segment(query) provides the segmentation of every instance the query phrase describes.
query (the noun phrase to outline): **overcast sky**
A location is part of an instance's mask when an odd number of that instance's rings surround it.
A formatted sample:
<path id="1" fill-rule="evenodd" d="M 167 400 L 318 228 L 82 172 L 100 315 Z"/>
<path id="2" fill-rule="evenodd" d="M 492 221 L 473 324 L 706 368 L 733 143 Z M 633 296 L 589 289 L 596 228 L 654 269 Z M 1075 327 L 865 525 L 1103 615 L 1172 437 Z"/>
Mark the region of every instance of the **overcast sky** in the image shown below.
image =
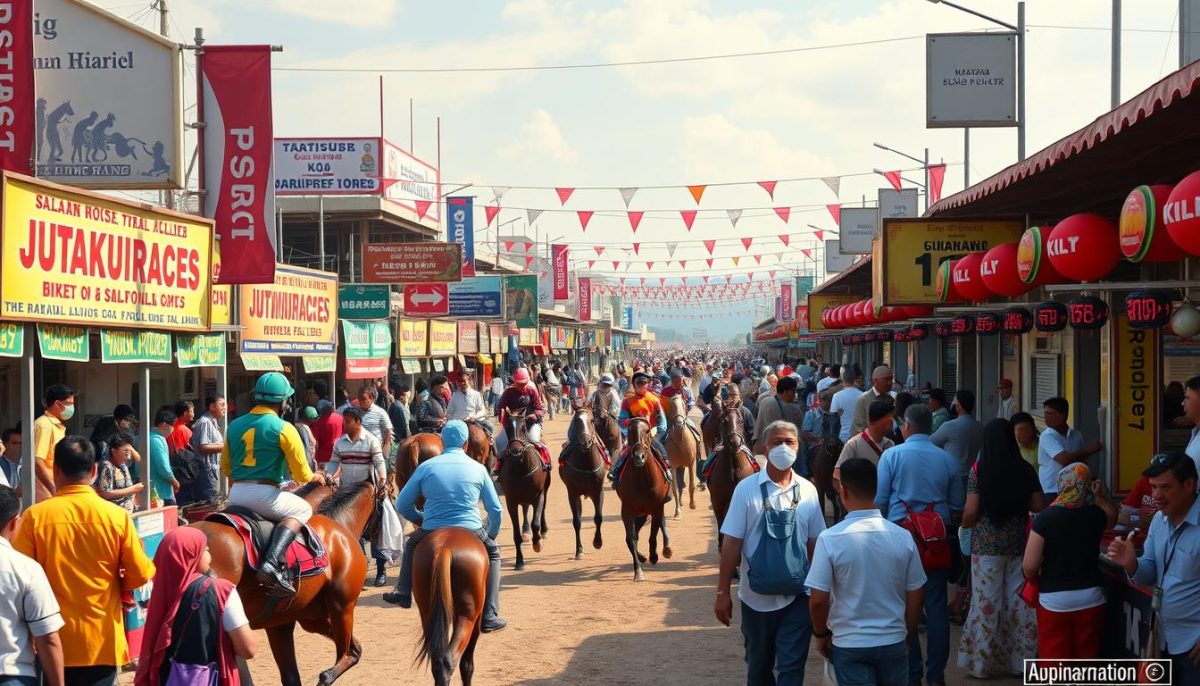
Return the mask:
<path id="1" fill-rule="evenodd" d="M 797 249 L 817 246 L 808 224 L 835 229 L 825 203 L 857 203 L 887 183 L 870 170 L 913 167 L 911 162 L 871 146 L 873 141 L 949 163 L 944 196 L 963 188 L 962 131 L 925 129 L 925 33 L 990 29 L 987 22 L 925 0 L 816 0 L 784 2 L 712 0 L 417 2 L 382 0 L 170 0 L 173 38 L 188 41 L 200 25 L 211 43 L 268 43 L 284 45 L 275 67 L 450 68 L 579 64 L 777 50 L 896 39 L 888 42 L 785 54 L 648 66 L 479 73 L 386 74 L 385 136 L 408 148 L 410 97 L 415 101 L 414 154 L 432 163 L 437 160 L 436 117 L 441 116 L 441 165 L 444 182 L 473 183 L 479 204 L 493 201 L 492 185 L 514 187 L 502 199 L 507 208 L 560 208 L 555 192 L 519 186 L 677 187 L 637 192 L 631 209 L 672 211 L 647 214 L 636 236 L 631 231 L 617 190 L 578 190 L 562 211 L 548 211 L 527 228 L 524 209 L 504 209 L 498 222 L 520 219 L 504 230 L 573 243 L 578 258 L 606 244 L 604 260 L 623 259 L 630 242 L 642 241 L 640 260 L 667 260 L 666 247 L 653 241 L 682 241 L 673 258 L 689 260 L 686 271 L 703 276 L 706 239 L 720 239 L 715 257 L 763 254 L 762 267 L 747 257 L 737 266 L 718 258 L 712 274 L 756 272 L 756 280 L 778 267 L 779 233 L 793 235 L 782 264 L 796 269 L 811 265 Z M 1110 4 L 1099 0 L 1032 0 L 1027 6 L 1028 40 L 1027 151 L 1032 154 L 1110 109 Z M 374 136 L 379 128 L 378 74 L 275 72 L 275 124 L 277 136 Z M 1177 67 L 1176 0 L 1126 2 L 1122 99 L 1128 99 Z M 971 179 L 977 181 L 1016 161 L 1015 128 L 972 131 Z M 723 316 L 711 329 L 748 330 L 754 314 L 745 302 L 715 310 Z M 697 209 L 686 184 L 749 182 L 707 189 L 691 233 L 674 210 Z M 754 181 L 842 175 L 839 198 L 820 180 L 780 183 L 773 202 Z M 157 17 L 127 0 L 104 0 L 98 4 L 155 29 Z M 1015 1 L 959 0 L 984 13 L 1015 23 Z M 686 329 L 704 322 L 660 320 L 648 309 L 642 319 Z M 584 233 L 574 210 L 599 210 Z M 735 229 L 722 210 L 750 207 Z M 786 229 L 770 207 L 795 207 Z M 660 276 L 639 264 L 617 276 Z M 756 237 L 749 252 L 736 239 Z"/>

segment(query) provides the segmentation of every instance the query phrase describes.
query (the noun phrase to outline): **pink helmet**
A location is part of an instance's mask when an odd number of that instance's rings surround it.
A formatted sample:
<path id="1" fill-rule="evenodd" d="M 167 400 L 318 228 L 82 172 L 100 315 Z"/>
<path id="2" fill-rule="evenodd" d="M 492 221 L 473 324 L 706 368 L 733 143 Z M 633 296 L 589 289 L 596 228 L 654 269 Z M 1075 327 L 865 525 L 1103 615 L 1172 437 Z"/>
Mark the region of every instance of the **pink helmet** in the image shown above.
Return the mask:
<path id="1" fill-rule="evenodd" d="M 529 379 L 528 371 L 524 368 L 519 368 L 515 370 L 513 377 L 513 383 L 528 383 Z"/>

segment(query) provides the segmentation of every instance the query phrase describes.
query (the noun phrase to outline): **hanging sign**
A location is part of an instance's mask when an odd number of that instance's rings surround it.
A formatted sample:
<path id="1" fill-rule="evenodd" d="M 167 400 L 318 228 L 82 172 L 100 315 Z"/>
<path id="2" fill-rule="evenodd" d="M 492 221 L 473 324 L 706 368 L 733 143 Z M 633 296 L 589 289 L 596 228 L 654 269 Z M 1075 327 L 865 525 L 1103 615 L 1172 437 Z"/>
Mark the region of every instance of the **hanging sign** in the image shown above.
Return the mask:
<path id="1" fill-rule="evenodd" d="M 1170 320 L 1172 312 L 1172 301 L 1170 295 L 1164 291 L 1142 290 L 1129 293 L 1125 298 L 1125 308 L 1129 327 L 1136 329 L 1159 328 L 1165 326 Z"/>
<path id="2" fill-rule="evenodd" d="M 441 190 L 439 169 L 417 158 L 410 153 L 385 140 L 384 144 L 384 170 L 385 196 L 388 200 L 414 212 L 419 216 L 418 203 L 428 203 L 423 218 L 437 226 L 441 222 Z"/>
<path id="3" fill-rule="evenodd" d="M 500 353 L 507 352 L 508 342 L 508 337 L 505 333 L 503 326 L 495 324 L 488 325 L 488 336 L 491 342 L 491 353 Z"/>
<path id="4" fill-rule="evenodd" d="M 789 282 L 780 286 L 779 304 L 781 317 L 780 322 L 791 322 L 794 318 L 795 308 L 793 300 L 793 286 Z"/>
<path id="5" fill-rule="evenodd" d="M 939 302 L 935 276 L 943 263 L 961 258 L 969 253 L 983 252 L 1003 243 L 1018 241 L 1024 229 L 1023 222 L 1016 220 L 955 220 L 933 221 L 921 219 L 884 219 L 881 240 L 883 295 L 883 305 L 908 305 L 931 304 Z"/>
<path id="6" fill-rule="evenodd" d="M 490 335 L 490 329 L 488 324 L 484 322 L 478 322 L 477 326 L 478 352 L 483 353 L 499 352 L 492 347 L 492 341 Z"/>
<path id="7" fill-rule="evenodd" d="M 171 334 L 151 331 L 129 331 L 104 329 L 100 331 L 101 349 L 101 359 L 104 364 L 119 363 L 170 363 L 172 359 Z"/>
<path id="8" fill-rule="evenodd" d="M 434 357 L 455 355 L 457 351 L 457 322 L 432 320 L 429 323 L 429 356 Z"/>
<path id="9" fill-rule="evenodd" d="M 975 330 L 978 335 L 985 336 L 992 336 L 997 334 L 1001 331 L 1002 317 L 1000 314 L 988 313 L 977 317 L 975 323 Z"/>
<path id="10" fill-rule="evenodd" d="M 450 282 L 462 280 L 462 245 L 457 243 L 366 243 L 362 249 L 362 272 L 364 282 L 386 284 L 395 283 Z"/>
<path id="11" fill-rule="evenodd" d="M 1117 487 L 1126 490 L 1132 489 L 1137 482 L 1145 465 L 1144 455 L 1157 453 L 1160 417 L 1160 411 L 1163 395 L 1158 391 L 1162 358 L 1159 349 L 1161 334 L 1158 330 L 1141 330 L 1132 328 L 1123 316 L 1117 314 L 1115 321 L 1113 360 L 1111 366 L 1115 374 L 1114 403 L 1118 413 L 1113 422 L 1117 449 L 1121 455 L 1143 456 L 1142 459 L 1121 459 L 1117 461 Z"/>
<path id="12" fill-rule="evenodd" d="M 450 241 L 463 245 L 462 262 L 462 276 L 467 277 L 475 276 L 474 223 L 473 206 L 473 197 L 467 196 L 451 196 L 446 198 L 449 225 L 448 230 Z"/>
<path id="13" fill-rule="evenodd" d="M 1004 311 L 1002 315 L 1002 329 L 1005 334 L 1025 334 L 1032 330 L 1033 326 L 1033 318 L 1030 312 L 1024 308 L 1014 307 Z"/>
<path id="14" fill-rule="evenodd" d="M 375 320 L 389 318 L 391 311 L 391 297 L 390 288 L 385 285 L 352 285 L 338 286 L 338 314 L 341 319 L 362 320 Z"/>
<path id="15" fill-rule="evenodd" d="M 392 339 L 389 321 L 353 321 L 342 319 L 341 324 L 345 343 L 346 379 L 366 379 L 386 377 L 392 350 Z"/>
<path id="16" fill-rule="evenodd" d="M 1015 33 L 996 33 L 966 32 L 927 34 L 926 59 L 927 128 L 998 127 L 1017 125 L 1015 106 L 1016 58 Z"/>
<path id="17" fill-rule="evenodd" d="M 853 254 L 849 255 L 843 254 L 840 248 L 840 243 L 838 239 L 824 241 L 824 254 L 825 270 L 827 274 L 833 274 L 842 272 L 850 268 L 855 262 L 858 256 Z"/>
<path id="18" fill-rule="evenodd" d="M 1068 314 L 1067 307 L 1060 303 L 1052 301 L 1048 301 L 1037 306 L 1034 311 L 1034 325 L 1039 332 L 1048 333 L 1061 332 L 1068 324 Z"/>
<path id="19" fill-rule="evenodd" d="M 503 277 L 503 287 L 505 294 L 505 319 L 522 328 L 536 328 L 538 324 L 538 275 L 508 275 Z"/>
<path id="20" fill-rule="evenodd" d="M 1068 304 L 1068 322 L 1072 328 L 1079 330 L 1090 330 L 1102 328 L 1108 321 L 1109 311 L 1108 305 L 1100 298 L 1093 296 L 1083 296 L 1072 299 Z"/>
<path id="21" fill-rule="evenodd" d="M 398 353 L 401 358 L 422 357 L 428 355 L 428 324 L 427 320 L 403 319 L 398 322 Z"/>
<path id="22" fill-rule="evenodd" d="M 918 324 L 911 327 L 908 331 L 907 338 L 911 341 L 920 341 L 926 339 L 929 333 L 929 326 L 922 324 Z"/>
<path id="23" fill-rule="evenodd" d="M 240 358 L 243 368 L 247 371 L 259 372 L 274 371 L 283 371 L 284 367 L 280 358 L 278 355 L 259 353 L 241 353 Z M 306 356 L 305 359 L 308 359 L 315 356 Z"/>
<path id="24" fill-rule="evenodd" d="M 298 195 L 377 194 L 381 188 L 379 169 L 381 147 L 380 138 L 278 138 L 274 140 L 275 195 Z"/>
<path id="25" fill-rule="evenodd" d="M 55 360 L 78 362 L 87 362 L 90 357 L 88 330 L 84 328 L 71 326 L 48 324 L 39 324 L 37 329 L 40 351 L 43 358 Z"/>
<path id="26" fill-rule="evenodd" d="M 35 173 L 30 161 L 34 158 L 35 106 L 34 62 L 34 11 L 32 2 L 6 2 L 0 8 L 0 35 L 7 36 L 5 58 L 0 61 L 0 81 L 5 87 L 0 93 L 0 106 L 5 116 L 0 117 L 0 169 L 30 175 Z"/>
<path id="27" fill-rule="evenodd" d="M 274 268 L 274 284 L 247 284 L 239 287 L 239 301 L 242 328 L 240 351 L 245 352 L 293 355 L 326 354 L 335 352 L 337 343 L 338 291 L 337 274 L 280 264 Z"/>
<path id="28" fill-rule="evenodd" d="M 224 333 L 214 334 L 180 334 L 175 336 L 176 344 L 176 360 L 178 368 L 215 367 L 226 366 L 226 341 Z"/>
<path id="29" fill-rule="evenodd" d="M 4 322 L 0 322 L 0 357 L 14 357 L 19 358 L 24 356 L 24 325 L 20 324 Z"/>
<path id="30" fill-rule="evenodd" d="M 553 300 L 558 301 L 568 300 L 570 296 L 569 291 L 569 250 L 566 244 L 553 244 L 551 248 L 552 256 Z"/>
<path id="31" fill-rule="evenodd" d="M 322 374 L 335 372 L 336 366 L 336 355 L 306 355 L 302 359 L 304 370 L 306 374 Z"/>
<path id="32" fill-rule="evenodd" d="M 587 277 L 579 277 L 578 282 L 578 319 L 583 322 L 592 320 L 592 290 L 591 279 Z"/>
<path id="33" fill-rule="evenodd" d="M 473 321 L 459 321 L 457 324 L 457 352 L 460 354 L 475 354 L 480 352 L 478 333 L 478 323 Z"/>
<path id="34" fill-rule="evenodd" d="M 964 336 L 969 335 L 974 331 L 975 325 L 975 318 L 969 315 L 964 315 L 953 318 L 950 322 L 950 333 L 954 336 Z"/>
<path id="35" fill-rule="evenodd" d="M 867 254 L 871 252 L 871 244 L 879 229 L 879 213 L 878 208 L 842 207 L 839 218 L 839 250 L 842 255 L 850 255 Z"/>

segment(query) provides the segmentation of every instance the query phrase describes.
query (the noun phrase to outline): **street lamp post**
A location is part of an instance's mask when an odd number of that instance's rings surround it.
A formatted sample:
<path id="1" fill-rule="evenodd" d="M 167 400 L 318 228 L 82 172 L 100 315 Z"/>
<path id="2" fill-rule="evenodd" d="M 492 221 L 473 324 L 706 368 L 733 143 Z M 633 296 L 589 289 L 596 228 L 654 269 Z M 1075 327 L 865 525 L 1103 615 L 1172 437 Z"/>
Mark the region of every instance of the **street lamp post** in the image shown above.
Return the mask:
<path id="1" fill-rule="evenodd" d="M 897 154 L 921 164 L 924 171 L 925 207 L 926 212 L 929 208 L 930 199 L 929 194 L 929 151 L 928 147 L 924 148 L 924 158 L 922 159 L 894 149 L 875 141 L 874 147 Z M 874 170 L 878 173 L 883 173 L 878 170 Z"/>

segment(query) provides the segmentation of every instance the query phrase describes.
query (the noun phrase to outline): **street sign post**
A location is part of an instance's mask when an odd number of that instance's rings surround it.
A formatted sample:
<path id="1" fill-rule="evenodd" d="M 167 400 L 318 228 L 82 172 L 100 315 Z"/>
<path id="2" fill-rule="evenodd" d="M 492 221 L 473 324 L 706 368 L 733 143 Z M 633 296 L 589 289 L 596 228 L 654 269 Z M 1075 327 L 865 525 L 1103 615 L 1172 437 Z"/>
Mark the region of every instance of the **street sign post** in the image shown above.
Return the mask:
<path id="1" fill-rule="evenodd" d="M 429 317 L 447 316 L 449 312 L 449 301 L 448 288 L 446 284 L 430 283 L 409 284 L 404 287 L 404 310 L 406 316 Z"/>
<path id="2" fill-rule="evenodd" d="M 502 278 L 498 276 L 490 276 L 464 279 L 460 282 L 449 284 L 448 292 L 449 302 L 449 316 L 471 318 L 501 318 L 504 314 L 504 304 Z"/>

